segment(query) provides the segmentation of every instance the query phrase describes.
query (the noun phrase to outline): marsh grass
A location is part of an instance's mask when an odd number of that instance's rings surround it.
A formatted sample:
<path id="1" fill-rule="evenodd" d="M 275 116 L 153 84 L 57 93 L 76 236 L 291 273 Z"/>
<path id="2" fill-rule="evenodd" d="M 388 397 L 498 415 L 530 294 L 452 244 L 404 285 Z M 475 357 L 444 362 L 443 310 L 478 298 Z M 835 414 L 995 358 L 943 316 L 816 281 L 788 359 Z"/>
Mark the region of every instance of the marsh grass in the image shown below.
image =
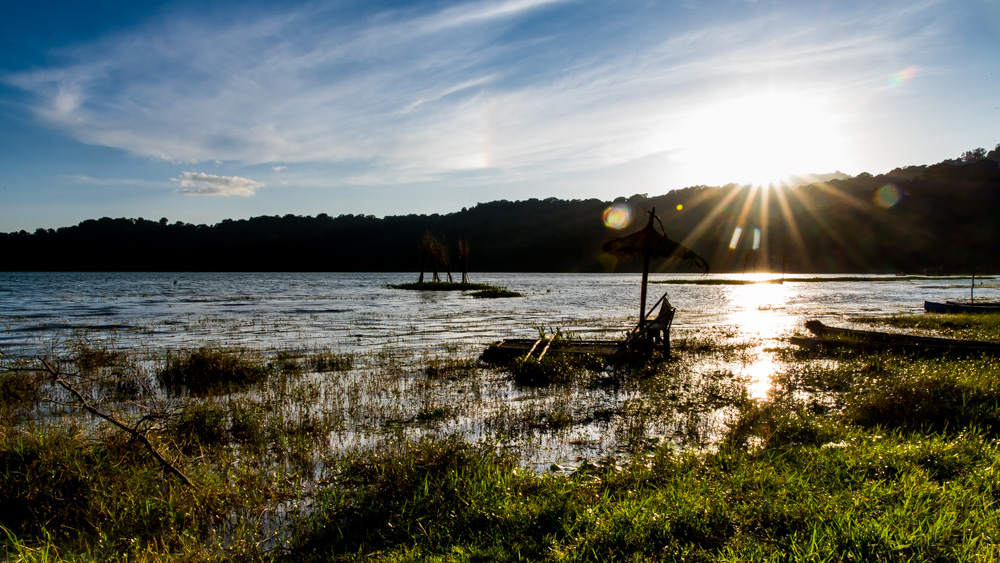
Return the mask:
<path id="1" fill-rule="evenodd" d="M 341 372 L 350 370 L 353 367 L 355 359 L 353 354 L 345 353 L 337 353 L 330 351 L 320 351 L 309 356 L 307 363 L 308 368 L 316 372 Z"/>
<path id="2" fill-rule="evenodd" d="M 44 379 L 35 372 L 29 371 L 0 371 L 0 414 L 7 416 L 13 416 L 17 411 L 32 407 L 41 397 L 42 387 L 45 383 Z"/>
<path id="3" fill-rule="evenodd" d="M 752 361 L 762 345 L 727 332 L 690 333 L 671 361 L 613 368 L 552 354 L 521 375 L 457 356 L 408 355 L 393 348 L 341 357 L 329 351 L 260 353 L 237 349 L 192 349 L 150 362 L 120 355 L 102 362 L 70 358 L 59 364 L 89 400 L 139 426 L 196 485 L 185 488 L 129 436 L 89 417 L 33 371 L 17 371 L 31 363 L 2 360 L 3 412 L 12 412 L 0 427 L 0 538 L 7 558 L 28 560 L 457 561 L 850 561 L 971 561 L 1000 559 L 998 418 L 1000 363 L 990 358 L 934 360 L 882 353 L 823 355 L 778 348 L 767 399 L 749 397 L 746 380 L 727 366 Z M 559 441 L 586 444 L 577 458 L 545 460 L 530 456 Z M 206 389 L 189 390 L 186 382 L 211 372 L 212 364 L 241 366 L 254 375 L 212 376 Z M 138 393 L 115 395 L 113 381 L 137 381 Z M 173 366 L 184 386 L 161 374 Z"/>
<path id="4" fill-rule="evenodd" d="M 490 299 L 495 298 L 502 298 L 523 297 L 523 294 L 503 287 L 495 286 L 490 286 L 483 289 L 478 290 L 471 293 L 471 296 L 475 298 L 486 298 Z"/>
<path id="5" fill-rule="evenodd" d="M 436 356 L 427 360 L 424 366 L 424 372 L 429 379 L 441 379 L 456 380 L 471 375 L 479 366 L 477 361 L 466 358 L 441 358 Z"/>
<path id="6" fill-rule="evenodd" d="M 986 314 L 979 315 L 959 314 L 923 314 L 921 315 L 898 315 L 881 319 L 864 320 L 870 323 L 955 338 L 971 340 L 1000 341 L 1000 315 Z"/>
<path id="7" fill-rule="evenodd" d="M 168 389 L 176 391 L 184 390 L 193 395 L 219 394 L 241 389 L 264 381 L 272 372 L 272 367 L 261 361 L 256 352 L 245 349 L 223 349 L 208 347 L 202 347 L 195 350 L 174 356 L 168 356 L 165 367 L 157 373 L 157 378 Z"/>

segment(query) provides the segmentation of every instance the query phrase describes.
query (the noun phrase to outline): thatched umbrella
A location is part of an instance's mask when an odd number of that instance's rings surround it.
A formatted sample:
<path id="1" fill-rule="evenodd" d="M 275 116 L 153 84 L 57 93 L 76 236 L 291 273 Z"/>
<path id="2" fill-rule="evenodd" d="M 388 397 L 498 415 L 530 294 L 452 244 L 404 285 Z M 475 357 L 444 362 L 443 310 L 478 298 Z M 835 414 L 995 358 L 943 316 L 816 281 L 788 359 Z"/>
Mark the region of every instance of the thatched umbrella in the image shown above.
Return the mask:
<path id="1" fill-rule="evenodd" d="M 664 229 L 653 208 L 649 213 L 649 219 L 647 224 L 644 228 L 629 235 L 613 239 L 603 245 L 602 251 L 624 257 L 641 257 L 643 262 L 639 323 L 640 329 L 645 322 L 645 310 L 648 274 L 650 259 L 654 257 L 661 258 L 686 260 L 703 269 L 706 274 L 710 270 L 707 262 L 693 251 L 679 243 L 668 238 L 655 228 L 654 221 L 660 224 L 660 230 Z"/>

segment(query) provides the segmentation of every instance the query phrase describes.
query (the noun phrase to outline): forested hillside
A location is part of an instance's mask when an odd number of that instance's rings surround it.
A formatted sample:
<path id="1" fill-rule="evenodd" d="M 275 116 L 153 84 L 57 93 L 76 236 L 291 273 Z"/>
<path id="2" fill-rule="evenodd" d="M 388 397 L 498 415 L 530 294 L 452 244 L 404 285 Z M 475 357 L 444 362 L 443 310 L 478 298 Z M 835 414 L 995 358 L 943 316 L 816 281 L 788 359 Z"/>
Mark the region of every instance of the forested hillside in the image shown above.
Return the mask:
<path id="1" fill-rule="evenodd" d="M 554 199 L 492 202 L 444 215 L 370 216 L 334 215 L 335 209 L 313 216 L 258 217 L 245 220 L 227 220 L 212 226 L 139 219 L 99 219 L 60 229 L 0 234 L 0 270 L 185 271 L 420 271 L 422 264 L 419 242 L 428 230 L 448 247 L 452 272 L 458 272 L 457 241 L 465 236 L 470 248 L 470 271 L 596 272 L 634 270 L 639 264 L 629 261 L 620 262 L 600 251 L 604 241 L 644 226 L 645 212 L 655 207 L 670 238 L 683 242 L 708 260 L 714 272 L 742 271 L 932 273 L 1000 272 L 1000 220 L 1000 172 L 995 151 L 935 165 L 903 168 L 881 176 L 867 175 L 792 188 L 762 189 L 745 186 L 691 187 L 652 197 L 637 195 L 615 201 L 632 209 L 632 224 L 619 231 L 606 227 L 601 216 L 614 201 Z M 685 264 L 660 264 L 653 267 L 684 271 Z"/>

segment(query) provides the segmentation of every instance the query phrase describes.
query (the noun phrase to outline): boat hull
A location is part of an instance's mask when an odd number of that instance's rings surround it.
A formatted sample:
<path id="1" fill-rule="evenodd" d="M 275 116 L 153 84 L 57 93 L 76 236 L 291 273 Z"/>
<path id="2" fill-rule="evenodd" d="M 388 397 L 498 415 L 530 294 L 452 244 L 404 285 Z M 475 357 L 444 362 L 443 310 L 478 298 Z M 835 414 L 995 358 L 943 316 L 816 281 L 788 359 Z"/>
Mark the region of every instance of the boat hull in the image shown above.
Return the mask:
<path id="1" fill-rule="evenodd" d="M 1000 314 L 1000 306 L 994 305 L 982 305 L 966 304 L 951 302 L 939 303 L 941 302 L 924 301 L 924 308 L 926 312 L 939 313 L 996 313 Z"/>
<path id="2" fill-rule="evenodd" d="M 995 356 L 1000 355 L 1000 343 L 987 341 L 961 340 L 955 339 L 848 329 L 827 326 L 819 321 L 811 320 L 806 323 L 806 328 L 817 337 L 806 337 L 794 336 L 790 338 L 791 343 L 804 348 L 821 349 L 843 349 L 872 352 L 891 351 L 933 355 L 954 354 L 974 355 L 983 354 Z"/>

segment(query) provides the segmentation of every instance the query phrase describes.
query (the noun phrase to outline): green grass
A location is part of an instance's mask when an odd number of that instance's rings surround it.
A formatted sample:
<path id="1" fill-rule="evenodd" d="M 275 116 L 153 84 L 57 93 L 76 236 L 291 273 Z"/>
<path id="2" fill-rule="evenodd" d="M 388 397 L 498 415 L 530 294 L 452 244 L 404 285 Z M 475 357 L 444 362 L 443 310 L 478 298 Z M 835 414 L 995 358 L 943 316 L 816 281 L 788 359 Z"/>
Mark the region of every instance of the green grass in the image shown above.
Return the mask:
<path id="1" fill-rule="evenodd" d="M 990 475 L 996 469 L 997 446 L 972 433 L 953 440 L 847 431 L 837 443 L 789 446 L 752 452 L 728 449 L 707 455 L 680 454 L 663 447 L 622 467 L 609 464 L 566 476 L 537 475 L 518 470 L 516 459 L 454 441 L 407 443 L 368 458 L 346 460 L 340 474 L 351 476 L 351 488 L 330 488 L 321 493 L 316 511 L 300 528 L 292 544 L 289 560 L 351 561 L 360 553 L 375 561 L 445 560 L 464 561 L 629 561 L 912 560 L 989 560 L 1000 556 L 1000 549 L 991 540 L 1000 522 L 994 505 L 1000 491 Z"/>
<path id="2" fill-rule="evenodd" d="M 918 315 L 898 315 L 886 318 L 868 320 L 872 324 L 879 325 L 954 338 L 970 340 L 1000 341 L 1000 315 L 940 314 L 925 313 Z"/>

